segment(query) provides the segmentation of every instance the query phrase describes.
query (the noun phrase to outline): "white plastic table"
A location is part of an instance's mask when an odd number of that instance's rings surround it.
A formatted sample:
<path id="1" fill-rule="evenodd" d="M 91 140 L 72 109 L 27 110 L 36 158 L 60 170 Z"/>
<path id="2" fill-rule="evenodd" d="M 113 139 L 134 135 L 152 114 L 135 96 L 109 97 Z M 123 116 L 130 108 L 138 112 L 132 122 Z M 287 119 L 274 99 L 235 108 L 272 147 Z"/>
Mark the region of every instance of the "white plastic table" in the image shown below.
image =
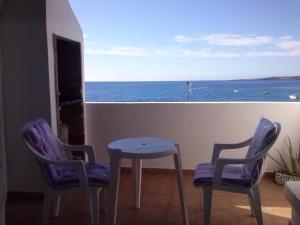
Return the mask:
<path id="1" fill-rule="evenodd" d="M 116 225 L 117 208 L 119 185 L 120 171 L 121 159 L 123 158 L 132 159 L 132 167 L 134 182 L 134 202 L 135 208 L 140 208 L 142 165 L 142 159 L 153 159 L 173 155 L 177 178 L 178 187 L 180 199 L 182 216 L 184 225 L 188 225 L 187 209 L 185 203 L 184 195 L 183 178 L 179 145 L 172 141 L 173 140 L 151 137 L 143 137 L 139 138 L 129 138 L 117 140 L 109 144 L 107 148 L 110 155 L 110 164 L 111 168 L 110 183 L 110 196 L 108 212 L 109 214 L 109 225 Z"/>

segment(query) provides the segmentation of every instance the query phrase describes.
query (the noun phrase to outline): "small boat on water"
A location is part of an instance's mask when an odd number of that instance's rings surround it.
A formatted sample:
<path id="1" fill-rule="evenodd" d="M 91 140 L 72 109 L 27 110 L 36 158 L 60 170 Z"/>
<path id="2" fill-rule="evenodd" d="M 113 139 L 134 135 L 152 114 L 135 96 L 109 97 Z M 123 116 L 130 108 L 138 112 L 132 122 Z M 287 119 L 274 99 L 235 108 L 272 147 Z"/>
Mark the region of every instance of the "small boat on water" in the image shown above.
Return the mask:
<path id="1" fill-rule="evenodd" d="M 235 89 L 232 91 L 236 94 L 239 93 L 239 90 Z"/>
<path id="2" fill-rule="evenodd" d="M 299 99 L 299 96 L 295 95 L 297 94 L 292 94 L 290 95 L 289 96 L 290 101 L 291 100 L 295 100 Z"/>

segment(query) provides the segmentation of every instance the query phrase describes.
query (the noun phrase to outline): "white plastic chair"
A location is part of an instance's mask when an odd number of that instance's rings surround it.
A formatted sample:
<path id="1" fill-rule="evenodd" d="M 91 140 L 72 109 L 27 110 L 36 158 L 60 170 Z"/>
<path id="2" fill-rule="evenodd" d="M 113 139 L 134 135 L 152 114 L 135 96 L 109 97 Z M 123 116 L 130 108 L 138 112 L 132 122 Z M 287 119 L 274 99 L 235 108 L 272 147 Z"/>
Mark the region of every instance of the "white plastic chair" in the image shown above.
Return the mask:
<path id="1" fill-rule="evenodd" d="M 259 124 L 253 137 L 243 142 L 235 144 L 214 144 L 213 155 L 211 163 L 203 164 L 199 164 L 196 169 L 194 183 L 196 187 L 203 187 L 204 225 L 210 225 L 212 193 L 214 189 L 226 191 L 246 194 L 248 195 L 252 216 L 255 216 L 258 225 L 263 225 L 263 220 L 262 216 L 259 189 L 258 185 L 263 175 L 266 165 L 267 153 L 276 140 L 280 132 L 281 128 L 280 123 L 274 123 L 266 119 L 262 119 Z M 222 150 L 243 148 L 243 147 L 250 146 L 246 157 L 241 159 L 235 158 L 219 158 L 220 153 Z"/>
<path id="2" fill-rule="evenodd" d="M 26 144 L 33 154 L 41 169 L 47 184 L 45 192 L 42 221 L 42 225 L 47 225 L 52 202 L 56 199 L 56 207 L 54 211 L 54 216 L 58 216 L 59 212 L 61 195 L 65 194 L 85 192 L 89 195 L 91 215 L 92 225 L 99 225 L 99 193 L 103 188 L 108 187 L 109 177 L 109 171 L 107 167 L 96 163 L 93 146 L 89 145 L 70 145 L 60 142 L 54 135 L 47 122 L 43 119 L 38 119 L 34 121 L 26 123 L 22 129 L 22 133 Z M 88 158 L 88 162 L 81 160 L 70 160 L 65 152 L 82 152 L 87 154 Z"/>

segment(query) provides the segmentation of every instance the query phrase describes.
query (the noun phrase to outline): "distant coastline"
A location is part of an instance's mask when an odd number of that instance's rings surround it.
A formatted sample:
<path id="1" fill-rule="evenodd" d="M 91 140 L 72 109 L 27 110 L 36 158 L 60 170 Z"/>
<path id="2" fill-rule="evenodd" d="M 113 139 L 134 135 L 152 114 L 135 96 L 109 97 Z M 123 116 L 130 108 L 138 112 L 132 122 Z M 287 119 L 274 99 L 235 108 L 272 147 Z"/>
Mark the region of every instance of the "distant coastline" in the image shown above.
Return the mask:
<path id="1" fill-rule="evenodd" d="M 274 81 L 285 81 L 285 80 L 287 81 L 300 80 L 300 76 L 273 76 L 269 77 L 260 78 L 248 79 L 236 79 L 231 81 L 255 81 L 259 80 Z"/>
<path id="2" fill-rule="evenodd" d="M 95 83 L 99 82 L 104 83 L 136 83 L 155 82 L 178 82 L 188 82 L 186 81 L 193 82 L 199 82 L 204 81 L 202 82 L 218 81 L 216 82 L 225 81 L 300 81 L 300 76 L 269 76 L 271 77 L 253 78 L 244 78 L 238 79 L 220 80 L 185 80 L 187 81 L 181 80 L 175 80 L 167 81 L 169 80 L 159 81 L 85 81 L 85 83 Z"/>

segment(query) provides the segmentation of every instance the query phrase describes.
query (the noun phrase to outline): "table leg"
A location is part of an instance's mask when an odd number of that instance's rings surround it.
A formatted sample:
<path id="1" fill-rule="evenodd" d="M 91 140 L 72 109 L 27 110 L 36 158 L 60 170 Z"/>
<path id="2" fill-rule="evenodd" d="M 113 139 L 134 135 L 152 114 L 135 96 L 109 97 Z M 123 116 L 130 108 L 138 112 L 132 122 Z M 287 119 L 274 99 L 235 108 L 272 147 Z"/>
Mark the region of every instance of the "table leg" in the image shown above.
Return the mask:
<path id="1" fill-rule="evenodd" d="M 140 159 L 132 159 L 132 164 L 133 180 L 134 198 L 134 207 L 136 208 L 140 208 L 141 191 L 141 187 L 142 171 L 142 160 Z"/>
<path id="2" fill-rule="evenodd" d="M 110 170 L 109 191 L 110 192 L 109 199 L 108 218 L 108 224 L 110 225 L 114 225 L 116 224 L 116 220 L 118 203 L 119 180 L 120 178 L 120 168 L 121 160 L 119 156 L 111 154 L 110 157 Z"/>
<path id="3" fill-rule="evenodd" d="M 184 195 L 183 178 L 182 168 L 181 161 L 180 148 L 178 144 L 176 146 L 177 151 L 178 152 L 173 154 L 174 162 L 176 170 L 177 181 L 179 194 L 180 198 L 181 208 L 183 220 L 183 224 L 186 225 L 190 224 L 189 223 L 188 220 L 187 209 L 185 203 Z"/>

